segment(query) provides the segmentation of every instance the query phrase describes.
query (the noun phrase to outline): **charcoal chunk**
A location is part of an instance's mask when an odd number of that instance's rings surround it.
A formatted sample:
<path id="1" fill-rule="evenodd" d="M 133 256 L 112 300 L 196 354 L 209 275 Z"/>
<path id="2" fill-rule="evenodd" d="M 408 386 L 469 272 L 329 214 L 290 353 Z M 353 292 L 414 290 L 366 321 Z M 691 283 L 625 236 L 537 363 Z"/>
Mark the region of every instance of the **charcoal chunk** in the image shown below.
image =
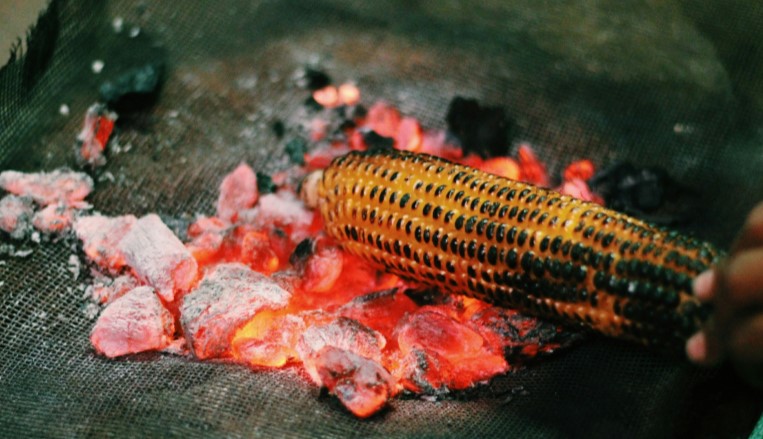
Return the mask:
<path id="1" fill-rule="evenodd" d="M 506 114 L 503 108 L 495 107 L 481 106 L 477 100 L 457 96 L 450 102 L 446 118 L 448 129 L 460 142 L 466 152 L 473 152 L 484 157 L 503 156 L 508 154 L 510 145 L 510 134 L 513 122 Z"/>
<path id="2" fill-rule="evenodd" d="M 112 79 L 101 84 L 99 91 L 101 99 L 109 105 L 109 107 L 119 112 L 128 112 L 146 108 L 154 103 L 158 95 L 161 84 L 164 69 L 162 63 L 147 63 L 147 64 L 124 71 Z"/>
<path id="3" fill-rule="evenodd" d="M 310 91 L 314 91 L 325 87 L 331 84 L 332 80 L 329 75 L 322 71 L 310 68 L 306 68 L 303 73 L 300 79 L 299 84 Z"/>
<path id="4" fill-rule="evenodd" d="M 693 194 L 673 179 L 665 170 L 655 167 L 642 167 L 626 162 L 618 162 L 598 172 L 590 181 L 590 185 L 593 190 L 604 198 L 606 205 L 616 210 L 639 217 L 648 221 L 664 225 L 676 224 L 687 221 L 693 208 L 694 198 Z"/>
<path id="5" fill-rule="evenodd" d="M 289 292 L 283 289 L 268 277 L 241 264 L 231 263 L 220 265 L 210 274 L 203 279 L 199 286 L 184 297 L 180 310 L 183 330 L 196 357 L 200 359 L 222 357 L 228 354 L 229 344 L 236 330 L 262 310 L 276 310 L 286 306 L 291 296 Z"/>
<path id="6" fill-rule="evenodd" d="M 363 139 L 365 143 L 369 150 L 392 150 L 394 146 L 394 139 L 389 137 L 385 137 L 372 130 L 370 130 L 363 133 Z"/>
<path id="7" fill-rule="evenodd" d="M 129 354 L 152 350 L 159 350 L 170 344 L 174 330 L 174 321 L 170 313 L 163 305 L 151 287 L 144 286 L 135 288 L 112 302 L 99 317 L 91 333 L 90 339 L 93 346 L 99 353 L 111 358 Z"/>

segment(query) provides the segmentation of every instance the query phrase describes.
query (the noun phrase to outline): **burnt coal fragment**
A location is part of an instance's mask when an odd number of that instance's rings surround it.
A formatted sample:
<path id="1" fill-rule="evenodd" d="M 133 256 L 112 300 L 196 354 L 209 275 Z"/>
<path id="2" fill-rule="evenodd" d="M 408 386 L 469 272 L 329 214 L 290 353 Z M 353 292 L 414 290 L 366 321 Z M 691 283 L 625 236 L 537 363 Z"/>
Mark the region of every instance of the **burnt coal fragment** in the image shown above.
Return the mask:
<path id="1" fill-rule="evenodd" d="M 280 139 L 284 136 L 285 132 L 285 127 L 284 123 L 280 120 L 277 120 L 273 122 L 271 126 L 272 130 L 276 137 Z"/>
<path id="2" fill-rule="evenodd" d="M 313 254 L 315 249 L 314 242 L 311 238 L 307 238 L 299 242 L 290 256 L 289 261 L 294 267 L 300 264 L 305 262 L 309 256 Z"/>
<path id="3" fill-rule="evenodd" d="M 444 304 L 448 301 L 448 297 L 438 290 L 432 289 L 405 289 L 404 294 L 414 302 L 417 306 L 436 305 Z"/>
<path id="4" fill-rule="evenodd" d="M 628 162 L 618 162 L 598 172 L 590 181 L 590 185 L 593 190 L 604 198 L 606 205 L 612 208 L 654 223 L 664 225 L 675 225 L 688 221 L 695 206 L 696 200 L 694 194 L 671 177 L 665 170 L 655 167 L 640 167 Z"/>
<path id="5" fill-rule="evenodd" d="M 510 142 L 510 132 L 514 122 L 508 117 L 502 107 L 495 107 L 481 106 L 477 100 L 457 96 L 450 102 L 446 117 L 448 129 L 459 141 L 466 152 L 472 152 L 484 157 L 502 156 L 509 154 Z"/>
<path id="6" fill-rule="evenodd" d="M 298 137 L 291 140 L 286 144 L 285 148 L 285 152 L 289 157 L 291 162 L 298 165 L 305 165 L 304 156 L 307 151 L 307 142 L 303 139 Z"/>
<path id="7" fill-rule="evenodd" d="M 156 101 L 161 85 L 164 67 L 162 63 L 148 63 L 141 66 L 125 70 L 113 78 L 101 84 L 99 91 L 101 100 L 107 103 L 110 108 L 120 113 L 127 113 L 149 107 Z"/>
<path id="8" fill-rule="evenodd" d="M 319 90 L 331 84 L 332 80 L 329 75 L 322 71 L 310 68 L 306 68 L 298 81 L 299 85 L 311 91 Z"/>
<path id="9" fill-rule="evenodd" d="M 270 175 L 260 172 L 256 172 L 257 187 L 259 194 L 263 194 L 274 193 L 277 189 L 277 187 L 270 176 Z"/>
<path id="10" fill-rule="evenodd" d="M 365 143 L 369 150 L 392 150 L 394 145 L 394 139 L 388 137 L 380 136 L 376 131 L 370 130 L 363 133 L 363 139 Z"/>

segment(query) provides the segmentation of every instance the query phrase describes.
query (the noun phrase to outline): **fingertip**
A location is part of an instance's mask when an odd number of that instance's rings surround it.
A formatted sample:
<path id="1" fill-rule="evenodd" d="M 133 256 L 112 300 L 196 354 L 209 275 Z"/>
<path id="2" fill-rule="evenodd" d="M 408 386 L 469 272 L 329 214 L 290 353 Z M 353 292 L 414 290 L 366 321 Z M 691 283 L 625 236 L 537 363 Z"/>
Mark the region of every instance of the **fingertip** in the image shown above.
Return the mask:
<path id="1" fill-rule="evenodd" d="M 703 272 L 696 277 L 693 281 L 693 291 L 695 296 L 702 301 L 708 301 L 712 299 L 714 293 L 713 289 L 715 281 L 715 270 L 711 269 Z"/>
<path id="2" fill-rule="evenodd" d="M 702 332 L 698 332 L 687 340 L 686 347 L 686 354 L 689 360 L 698 364 L 703 364 L 707 362 L 708 355 L 707 344 L 707 338 L 706 334 Z"/>

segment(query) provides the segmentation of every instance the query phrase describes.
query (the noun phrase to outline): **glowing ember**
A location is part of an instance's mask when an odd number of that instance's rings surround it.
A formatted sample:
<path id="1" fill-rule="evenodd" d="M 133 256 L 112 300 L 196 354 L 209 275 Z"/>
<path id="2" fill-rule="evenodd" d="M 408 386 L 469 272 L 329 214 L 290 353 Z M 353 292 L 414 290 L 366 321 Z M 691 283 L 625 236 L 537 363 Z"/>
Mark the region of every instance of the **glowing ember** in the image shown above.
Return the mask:
<path id="1" fill-rule="evenodd" d="M 330 85 L 313 92 L 313 99 L 319 104 L 324 107 L 329 108 L 333 108 L 337 106 L 341 103 L 339 92 L 335 86 Z"/>
<path id="2" fill-rule="evenodd" d="M 151 214 L 143 217 L 134 224 L 129 233 L 120 240 L 119 249 L 124 255 L 126 263 L 131 268 L 138 278 L 157 289 L 158 294 L 168 302 L 174 301 L 175 293 L 188 291 L 196 281 L 197 271 L 197 263 L 185 247 L 157 215 Z"/>
<path id="3" fill-rule="evenodd" d="M 379 363 L 349 351 L 326 345 L 315 357 L 316 371 L 320 379 L 319 383 L 327 388 L 354 414 L 359 417 L 366 417 L 376 412 L 386 404 L 388 399 L 396 393 L 396 385 L 392 377 Z"/>
<path id="4" fill-rule="evenodd" d="M 86 164 L 93 166 L 101 166 L 106 163 L 104 152 L 109 139 L 114 128 L 117 117 L 116 113 L 109 111 L 104 104 L 93 104 L 87 111 L 82 130 L 76 139 L 80 143 L 79 152 L 79 159 Z"/>
<path id="5" fill-rule="evenodd" d="M 184 297 L 180 310 L 183 329 L 196 357 L 201 359 L 228 356 L 231 340 L 236 330 L 263 309 L 280 309 L 288 303 L 290 294 L 267 277 L 240 264 L 221 264 L 209 275 L 204 278 L 198 287 Z"/>
<path id="6" fill-rule="evenodd" d="M 36 212 L 31 222 L 35 228 L 45 233 L 53 233 L 62 232 L 69 229 L 74 220 L 74 210 L 64 204 L 51 204 Z"/>
<path id="7" fill-rule="evenodd" d="M 197 359 L 226 358 L 256 368 L 275 368 L 300 365 L 314 383 L 327 388 L 357 417 L 371 416 L 403 389 L 416 393 L 436 395 L 470 387 L 517 367 L 522 361 L 569 344 L 573 337 L 556 325 L 465 297 L 433 295 L 417 296 L 396 276 L 379 272 L 343 250 L 323 233 L 321 217 L 308 210 L 295 193 L 296 179 L 328 165 L 331 160 L 352 150 L 391 148 L 428 153 L 473 166 L 498 175 L 546 186 L 551 183 L 545 167 L 527 143 L 519 146 L 517 156 L 484 158 L 447 142 L 444 130 L 424 130 L 415 118 L 401 116 L 395 107 L 377 102 L 367 113 L 339 110 L 311 122 L 313 139 L 328 138 L 328 127 L 341 125 L 322 118 L 355 113 L 341 129 L 345 141 L 333 140 L 306 151 L 294 144 L 292 160 L 300 165 L 273 176 L 274 189 L 258 193 L 255 170 L 243 163 L 222 179 L 216 217 L 199 216 L 188 228 L 188 242 L 184 245 L 157 216 L 80 217 L 73 226 L 87 257 L 103 271 L 122 275 L 111 281 L 101 278 L 89 290 L 95 301 L 107 305 L 90 336 L 96 351 L 110 357 L 148 350 L 178 350 L 184 339 Z M 53 210 L 82 202 L 93 184 L 88 178 L 63 172 L 25 175 L 8 171 L 0 175 L 0 185 L 15 194 L 28 196 Z M 311 96 L 324 107 L 354 106 L 360 101 L 360 92 L 353 84 L 322 84 Z M 585 199 L 596 199 L 585 182 L 595 172 L 590 161 L 580 160 L 566 169 L 560 191 Z M 0 218 L 4 230 L 14 230 L 13 221 Z M 19 204 L 16 198 L 0 203 Z"/>
<path id="8" fill-rule="evenodd" d="M 104 270 L 117 271 L 126 265 L 124 254 L 119 250 L 118 245 L 121 240 L 131 229 L 137 220 L 135 216 L 129 215 L 111 218 L 98 215 L 83 217 L 77 220 L 74 225 L 74 230 L 78 238 L 82 241 L 83 249 L 88 258 Z"/>
<path id="9" fill-rule="evenodd" d="M 229 221 L 233 220 L 239 211 L 253 206 L 257 200 L 258 196 L 256 176 L 253 170 L 247 165 L 242 163 L 230 174 L 223 179 L 220 188 L 220 192 L 217 204 L 217 214 L 220 219 Z"/>
<path id="10" fill-rule="evenodd" d="M 64 170 L 57 170 L 49 173 L 33 173 L 27 174 L 15 171 L 3 171 L 0 175 L 0 188 L 16 195 L 29 197 L 42 206 L 47 206 L 58 202 L 77 207 L 87 205 L 82 201 L 93 190 L 93 181 L 87 174 Z"/>
<path id="11" fill-rule="evenodd" d="M 29 229 L 33 213 L 33 206 L 30 199 L 13 195 L 8 195 L 0 199 L 0 229 L 10 234 L 13 239 L 20 239 L 24 237 Z"/>
<path id="12" fill-rule="evenodd" d="M 164 308 L 153 288 L 147 287 L 138 287 L 112 302 L 99 317 L 91 333 L 91 341 L 96 350 L 103 355 L 113 358 L 127 354 L 162 349 L 170 344 L 174 330 L 174 319 L 168 310 Z"/>
<path id="13" fill-rule="evenodd" d="M 410 360 L 415 360 L 406 365 L 404 378 L 406 386 L 415 391 L 421 391 L 425 388 L 439 389 L 443 387 L 451 389 L 462 389 L 470 387 L 473 383 L 485 380 L 508 370 L 508 364 L 501 353 L 493 352 L 480 334 L 448 315 L 446 309 L 424 307 L 403 321 L 398 328 L 398 341 L 401 353 Z"/>

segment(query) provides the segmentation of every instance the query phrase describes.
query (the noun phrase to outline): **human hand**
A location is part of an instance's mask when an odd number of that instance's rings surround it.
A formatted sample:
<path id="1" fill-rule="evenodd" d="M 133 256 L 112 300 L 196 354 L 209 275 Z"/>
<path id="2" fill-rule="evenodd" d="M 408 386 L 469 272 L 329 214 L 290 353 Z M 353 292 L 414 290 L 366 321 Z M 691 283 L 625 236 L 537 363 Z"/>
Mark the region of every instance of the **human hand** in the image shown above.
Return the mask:
<path id="1" fill-rule="evenodd" d="M 733 245 L 727 259 L 714 268 L 699 275 L 693 282 L 694 293 L 700 301 L 713 303 L 714 313 L 709 326 L 691 337 L 686 343 L 686 352 L 689 359 L 696 363 L 704 365 L 713 365 L 727 359 L 734 365 L 741 376 L 755 386 L 763 387 L 763 203 L 759 203 L 750 213 L 739 236 Z"/>

